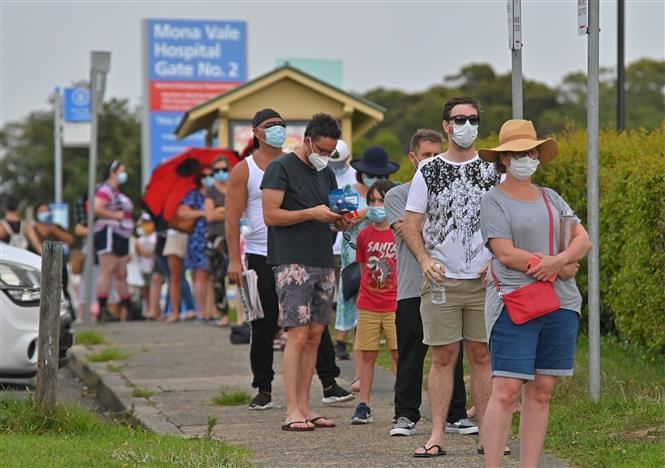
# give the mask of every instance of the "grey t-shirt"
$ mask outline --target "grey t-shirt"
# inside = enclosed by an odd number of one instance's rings
[[[206,198],[211,198],[213,201],[215,207],[225,206],[225,194],[218,190],[214,185],[208,188],[206,194]],[[210,235],[225,237],[225,221],[215,221],[213,222],[209,222],[207,226],[207,234]]]
[[[542,194],[535,202],[525,202],[514,199],[495,186],[482,197],[480,212],[480,226],[483,239],[489,249],[489,239],[494,238],[510,239],[515,247],[534,253],[539,252],[549,255],[549,218]],[[491,266],[498,279],[502,293],[508,293],[530,283],[535,282],[534,278],[521,271],[505,267],[492,252]],[[576,285],[575,278],[565,280],[558,279],[553,283],[562,308],[575,311],[579,314],[581,310],[582,298]],[[487,333],[489,338],[493,326],[503,308],[503,303],[497,292],[491,275],[488,274],[488,282],[486,290],[485,316]],[[558,254],[559,224],[561,215],[570,209],[569,205],[554,191],[548,188],[544,188],[552,209],[554,233],[554,255]]]
[[[398,283],[397,300],[420,297],[420,293],[423,282],[423,275],[419,264],[407,246],[402,237],[393,231],[397,247],[398,277]],[[398,221],[403,220],[410,187],[410,184],[403,184],[393,188],[386,193],[384,201],[384,205],[389,223],[391,226]]]

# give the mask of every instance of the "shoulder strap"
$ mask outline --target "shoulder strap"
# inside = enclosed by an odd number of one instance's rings
[[[554,254],[554,236],[553,217],[551,208],[550,203],[544,189],[540,188],[543,198],[545,204],[548,212],[549,222],[549,243],[550,247],[549,251],[551,256],[555,255]]]
[[[0,223],[10,236],[12,236],[16,234],[13,230],[9,224],[6,220],[7,219],[0,219]]]

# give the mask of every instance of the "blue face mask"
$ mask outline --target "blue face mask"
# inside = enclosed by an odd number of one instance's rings
[[[367,217],[370,221],[375,222],[382,222],[387,218],[384,206],[368,206]]]
[[[266,137],[265,143],[273,147],[278,148],[282,148],[284,144],[286,136],[286,132],[285,128],[280,125],[274,125],[274,126],[264,129]]]
[[[222,182],[226,182],[228,179],[229,175],[228,171],[217,171],[219,172],[215,172],[213,176],[216,181]]]
[[[202,183],[204,187],[212,187],[214,184],[215,179],[211,176],[207,176],[202,178]]]
[[[37,214],[37,220],[41,223],[47,224],[51,224],[52,222],[52,215],[50,212],[46,211],[45,212],[41,212]]]
[[[123,184],[127,182],[128,176],[127,172],[119,172],[117,175],[119,184]]]
[[[370,187],[376,182],[381,179],[380,177],[372,176],[366,175],[368,174],[363,174],[362,177],[363,182],[365,186]]]

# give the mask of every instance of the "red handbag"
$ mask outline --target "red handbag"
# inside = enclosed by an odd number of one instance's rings
[[[506,308],[508,314],[512,322],[518,325],[522,324],[560,309],[560,301],[551,282],[537,281],[506,294],[501,292],[498,280],[491,267],[490,269],[496,289]],[[554,235],[552,211],[547,197],[544,191],[540,189],[548,212],[549,222],[550,255],[553,255]]]

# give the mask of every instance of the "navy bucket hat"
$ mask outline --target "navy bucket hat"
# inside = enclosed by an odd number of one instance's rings
[[[352,160],[350,164],[353,168],[362,173],[374,176],[385,176],[397,172],[399,169],[399,165],[393,162],[389,161],[387,152],[381,146],[373,146],[366,149],[361,159]]]

